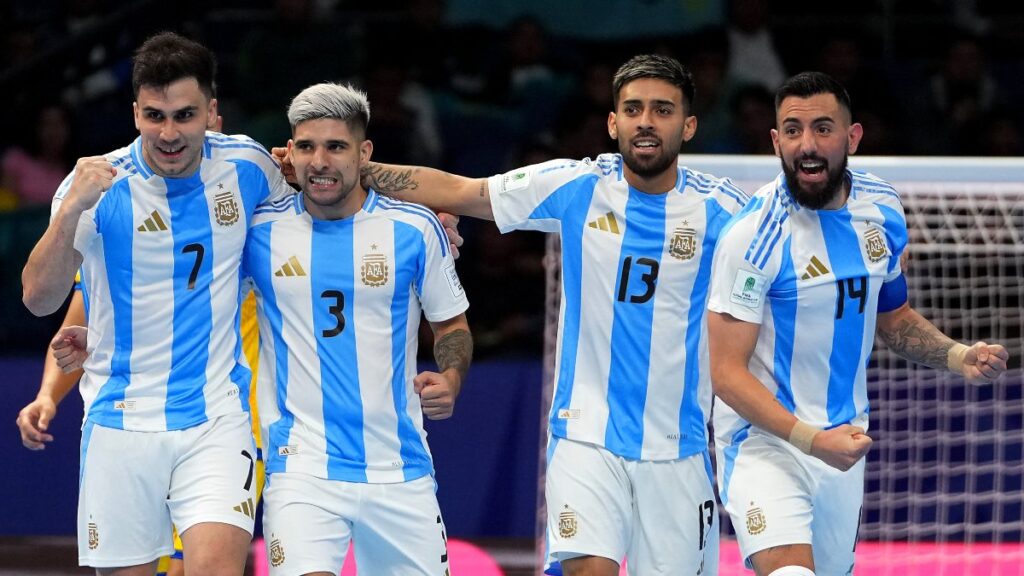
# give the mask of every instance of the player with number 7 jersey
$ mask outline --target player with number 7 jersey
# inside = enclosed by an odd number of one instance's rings
[[[90,352],[81,385],[88,421],[112,428],[140,431],[182,430],[224,414],[247,412],[250,375],[243,358],[239,335],[240,301],[238,295],[240,256],[257,203],[294,195],[271,156],[251,138],[208,132],[203,142],[203,160],[198,171],[188,178],[166,178],[154,173],[141,157],[141,140],[105,156],[118,172],[111,186],[93,208],[82,213],[75,236],[75,248],[83,255],[82,282],[91,299],[88,314]],[[72,172],[58,191],[52,204],[56,214],[76,174]]]
[[[101,568],[146,567],[172,551],[171,523],[181,531],[186,570],[196,574],[240,574],[255,521],[253,470],[255,449],[250,429],[248,394],[250,374],[242,356],[239,328],[240,258],[256,204],[293,194],[270,155],[252,139],[207,130],[218,122],[214,58],[208,48],[169,31],[147,39],[134,55],[132,69],[134,123],[141,135],[130,145],[107,155],[82,158],[54,196],[52,221],[30,255],[23,272],[23,301],[34,314],[50,314],[59,307],[78,267],[90,302],[86,319],[91,332],[80,388],[87,411],[82,436],[78,531],[80,564]]]

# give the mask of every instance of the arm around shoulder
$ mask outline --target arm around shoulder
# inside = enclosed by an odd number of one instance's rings
[[[491,207],[487,178],[474,179],[427,167],[394,165],[369,162],[362,172],[362,182],[364,186],[395,199],[423,204],[434,210],[492,220],[494,219]]]

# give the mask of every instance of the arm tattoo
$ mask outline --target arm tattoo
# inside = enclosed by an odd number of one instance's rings
[[[484,179],[481,182],[479,192],[479,197],[484,198],[486,194],[487,185],[487,181],[488,180]]]
[[[946,369],[948,360],[948,351],[955,343],[927,321],[917,318],[901,320],[891,331],[880,330],[879,335],[893,351],[905,359],[920,363],[936,369]]]
[[[401,197],[401,192],[407,190],[414,190],[418,188],[419,182],[413,178],[415,168],[401,169],[388,168],[375,163],[369,163],[361,170],[361,181],[364,187],[371,187],[378,192],[397,198]]]
[[[468,371],[471,362],[473,350],[473,342],[470,333],[463,329],[458,329],[443,335],[434,343],[434,354],[440,373],[452,368],[457,370],[463,379]]]

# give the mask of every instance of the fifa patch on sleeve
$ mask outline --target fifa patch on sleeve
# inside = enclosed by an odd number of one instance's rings
[[[510,192],[524,189],[529,186],[531,178],[531,172],[527,167],[503,174],[500,193]]]
[[[461,297],[464,293],[464,291],[456,271],[454,264],[449,264],[444,267],[444,274],[452,293],[456,298]]]
[[[754,310],[758,310],[762,306],[764,293],[766,284],[766,278],[759,274],[745,270],[739,270],[736,276],[730,299],[734,303],[741,305]]]

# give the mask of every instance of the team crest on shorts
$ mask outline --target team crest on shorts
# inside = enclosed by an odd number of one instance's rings
[[[871,262],[878,262],[885,258],[888,252],[885,241],[880,231],[874,227],[869,227],[865,234],[865,247],[868,257]]]
[[[361,278],[364,285],[371,287],[379,287],[387,284],[389,276],[389,268],[387,258],[384,254],[373,252],[363,255],[361,269]],[[371,246],[372,250],[376,250],[377,246],[375,244]]]
[[[279,567],[285,562],[285,555],[283,547],[279,539],[271,539],[270,548],[270,562],[273,567]]]
[[[693,258],[697,251],[696,229],[687,227],[687,222],[683,220],[683,226],[676,228],[670,243],[669,250],[669,254],[676,259],[685,261]]]
[[[214,211],[217,223],[222,226],[230,226],[236,223],[239,218],[239,209],[233,193],[230,191],[225,191],[214,195],[215,202]],[[224,185],[217,185],[221,187]]]
[[[98,548],[99,542],[99,538],[98,527],[96,523],[92,522],[87,524],[88,528],[88,547],[90,550],[94,550]]]
[[[751,507],[746,514],[746,525],[748,533],[752,535],[757,535],[763,532],[766,528],[766,519],[762,510],[758,507]]]
[[[572,538],[577,534],[578,526],[576,513],[567,506],[569,505],[565,505],[565,510],[559,514],[559,533],[562,538]]]

